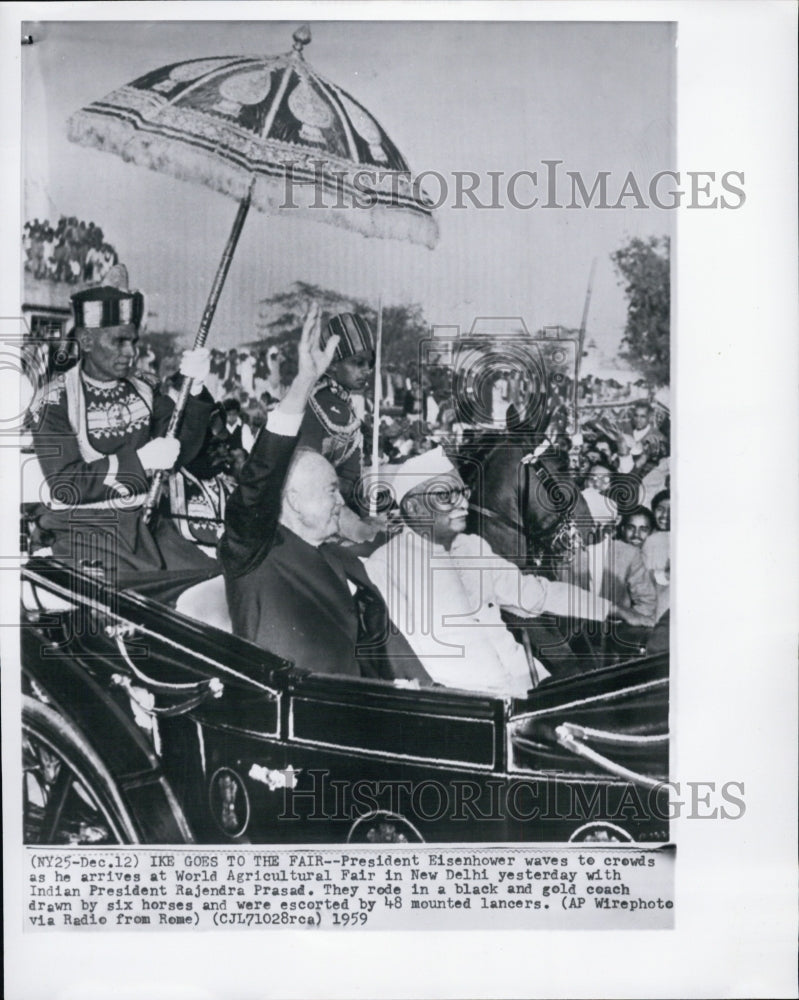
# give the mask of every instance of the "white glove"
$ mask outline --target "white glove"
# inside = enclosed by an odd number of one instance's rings
[[[157,437],[151,440],[136,451],[142,466],[146,470],[167,470],[172,468],[177,461],[180,449],[180,441],[176,438]]]
[[[182,356],[179,370],[182,375],[194,381],[191,391],[191,395],[198,395],[202,390],[203,384],[210,371],[210,351],[204,347],[192,350],[185,351]]]

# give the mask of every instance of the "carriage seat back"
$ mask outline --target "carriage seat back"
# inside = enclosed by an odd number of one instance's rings
[[[176,609],[179,613],[203,623],[230,633],[232,632],[232,625],[227,604],[224,577],[219,575],[196,585],[184,591],[177,600]]]

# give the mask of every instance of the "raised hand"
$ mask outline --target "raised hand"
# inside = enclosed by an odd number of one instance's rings
[[[184,351],[180,364],[180,372],[183,376],[192,380],[191,395],[199,395],[210,372],[210,351],[204,347],[190,350]]]
[[[339,340],[338,336],[331,337],[323,350],[320,346],[321,330],[321,311],[318,303],[312,302],[305,319],[298,347],[298,373],[278,408],[282,412],[288,414],[298,414],[302,413],[316,383],[330,365]]]
[[[602,423],[597,422],[597,426],[604,431],[607,436],[616,441],[622,439],[624,435],[617,421],[608,414],[602,417]]]
[[[321,311],[318,303],[314,301],[310,306],[304,322],[301,336],[298,347],[298,377],[316,382],[325,372],[329,366],[339,342],[339,336],[332,336],[323,350],[320,346],[321,332]]]

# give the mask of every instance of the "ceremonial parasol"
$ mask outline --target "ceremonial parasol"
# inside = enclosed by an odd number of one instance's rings
[[[250,204],[267,213],[304,212],[309,218],[361,232],[364,236],[405,240],[433,247],[439,237],[431,203],[413,180],[408,164],[377,120],[351,95],[319,75],[304,60],[303,49],[312,39],[307,24],[295,31],[293,51],[276,57],[252,56],[198,58],[155,69],[75,113],[68,122],[70,140],[119,155],[127,161],[210,187],[239,200],[239,207],[212,286],[193,346],[203,347]],[[182,387],[168,431],[175,435],[191,388],[187,381]],[[144,514],[149,517],[160,492],[161,474],[155,475]]]

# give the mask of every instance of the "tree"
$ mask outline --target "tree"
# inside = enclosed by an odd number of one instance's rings
[[[670,241],[668,237],[651,237],[645,241],[637,237],[610,256],[620,276],[628,302],[627,318],[620,357],[632,364],[655,388],[669,384],[670,354]]]
[[[304,317],[309,303],[313,299],[321,304],[323,324],[333,315],[340,312],[356,312],[365,317],[376,334],[377,328],[377,311],[373,305],[357,298],[307,283],[298,281],[287,290],[260,301],[260,328],[263,337],[247,345],[255,348],[271,342],[283,345],[287,360],[285,377],[293,376],[292,364]],[[392,365],[410,373],[419,362],[419,342],[430,334],[420,304],[384,305],[383,310],[382,335],[382,366]]]

